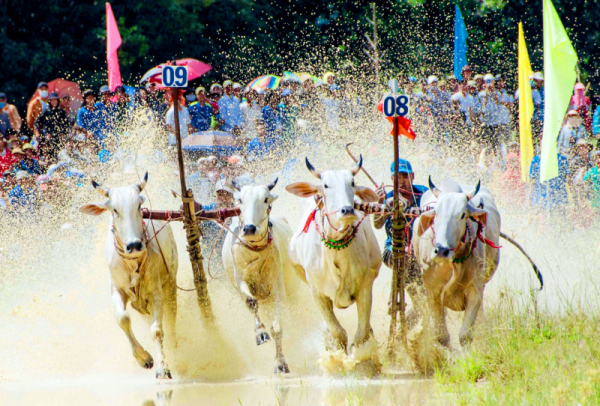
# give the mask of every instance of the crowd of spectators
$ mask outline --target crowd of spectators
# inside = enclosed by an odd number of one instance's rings
[[[41,196],[57,178],[72,178],[76,184],[84,177],[82,169],[87,165],[109,160],[117,148],[119,138],[134,119],[166,130],[164,145],[175,145],[175,118],[172,92],[158,89],[156,83],[144,83],[136,89],[119,86],[113,92],[105,85],[98,90],[84,90],[82,107],[75,110],[70,96],[48,92],[48,83],[40,82],[35,96],[28,104],[24,123],[16,107],[8,102],[6,94],[0,93],[0,171],[3,180],[0,206],[33,210],[42,201]],[[233,156],[223,157],[223,161],[239,163],[254,160],[292,147],[298,139],[308,143],[330,132],[335,132],[377,113],[372,93],[358,94],[357,84],[328,72],[321,78],[312,77],[301,80],[296,74],[283,79],[276,89],[251,88],[230,80],[204,87],[188,88],[178,93],[180,135],[184,139],[195,134],[226,134],[234,140]],[[514,186],[513,192],[526,188],[520,177],[518,110],[519,91],[509,91],[503,75],[481,74],[473,75],[469,66],[464,66],[461,81],[454,76],[418,78],[404,74],[398,75],[399,91],[410,97],[412,126],[420,138],[436,147],[458,146],[479,156],[479,169],[487,175],[495,174]],[[596,148],[600,134],[600,108],[593,109],[584,84],[577,83],[557,144],[559,176],[548,182],[539,181],[540,150],[544,117],[544,78],[540,71],[530,76],[534,113],[531,122],[535,153],[530,169],[531,184],[528,196],[536,207],[551,208],[573,201],[582,205],[592,199],[591,206],[600,208],[600,151]],[[210,181],[214,184],[224,179]]]

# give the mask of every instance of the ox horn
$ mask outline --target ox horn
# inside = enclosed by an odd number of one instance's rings
[[[231,183],[233,187],[236,191],[240,191],[240,188],[238,184],[235,180],[232,180]]]
[[[306,165],[308,169],[311,173],[314,176],[319,179],[321,179],[321,172],[323,171],[315,169],[313,165],[309,162],[308,158],[306,156],[305,161]]]
[[[351,171],[353,174],[353,176],[356,176],[361,169],[363,161],[362,156],[362,154],[360,154],[359,157],[359,159],[354,169],[351,170]]]
[[[467,194],[467,199],[470,200],[479,192],[481,184],[481,182],[479,179],[478,183],[475,188],[474,192],[470,194]]]
[[[109,189],[101,186],[94,180],[92,180],[92,185],[96,191],[105,197],[109,198]]]
[[[270,192],[274,187],[275,187],[278,181],[278,178],[276,178],[273,182],[267,185],[267,186]]]
[[[137,184],[138,190],[139,188],[139,192],[142,192],[145,187],[147,183],[148,177],[148,172],[146,172],[143,179],[140,183]]]
[[[431,174],[429,177],[428,183],[429,181],[429,187],[431,191],[434,195],[437,198],[441,192],[433,183],[431,179]]]

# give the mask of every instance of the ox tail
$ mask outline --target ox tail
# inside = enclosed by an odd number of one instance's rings
[[[540,283],[541,287],[540,286],[540,291],[542,290],[544,286],[542,273],[541,272],[537,266],[530,257],[520,245],[514,240],[505,234],[501,232],[500,233],[501,237],[509,242],[522,252],[521,253],[525,256],[532,266],[533,269]]]

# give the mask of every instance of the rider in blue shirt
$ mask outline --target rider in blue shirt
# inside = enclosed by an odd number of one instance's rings
[[[399,183],[401,197],[408,199],[409,205],[405,210],[414,207],[419,207],[422,194],[426,192],[428,188],[421,185],[413,185],[414,173],[411,165],[409,161],[404,159],[398,159]],[[378,229],[385,227],[387,237],[384,250],[383,257],[384,264],[391,268],[393,267],[392,258],[392,219],[391,214],[386,216],[374,217],[374,226]],[[407,275],[407,283],[420,281],[419,267],[410,266]],[[393,197],[393,191],[386,193],[384,187],[380,186],[376,191],[380,198],[380,203],[384,203]],[[393,181],[395,167],[393,162],[391,168],[392,183]],[[409,227],[409,238],[412,237],[412,223]]]

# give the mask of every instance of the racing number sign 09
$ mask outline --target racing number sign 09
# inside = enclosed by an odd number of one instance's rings
[[[409,105],[410,101],[409,96],[403,95],[392,94],[385,97],[383,103],[383,112],[386,117],[394,117],[396,116],[403,117],[409,114]]]
[[[188,74],[187,67],[183,66],[172,66],[168,65],[163,67],[162,76],[162,82],[163,86],[173,88],[182,88],[188,86]]]

